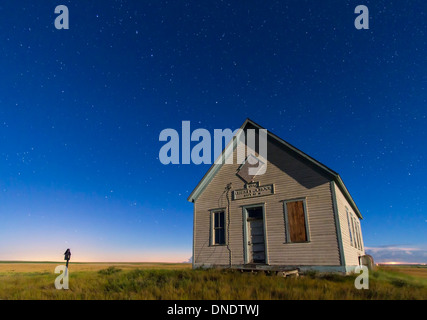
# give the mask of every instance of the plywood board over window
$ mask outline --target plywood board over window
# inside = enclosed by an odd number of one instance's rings
[[[308,227],[307,220],[307,212],[305,202],[305,200],[294,200],[290,201],[285,201],[284,205],[285,207],[285,224],[286,228],[287,242],[296,243],[309,241]]]

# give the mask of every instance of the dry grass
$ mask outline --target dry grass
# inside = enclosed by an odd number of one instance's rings
[[[370,275],[370,290],[357,290],[354,286],[355,276],[323,275],[312,273],[300,278],[285,278],[260,274],[241,273],[229,270],[191,270],[189,264],[70,264],[70,290],[55,290],[54,281],[57,275],[52,272],[57,264],[0,264],[0,299],[179,299],[203,299],[207,300],[236,299],[256,299],[260,300],[275,299],[427,299],[427,268],[415,269],[383,267]]]
[[[98,271],[113,266],[125,270],[129,270],[138,268],[141,269],[190,269],[192,264],[178,263],[70,263],[69,267],[73,272],[90,271]],[[35,263],[28,262],[0,262],[0,274],[9,273],[35,273],[33,272],[42,273],[49,272],[53,273],[56,266],[60,265],[64,265],[64,262]]]
[[[425,279],[427,279],[427,267],[425,266],[381,266],[381,269],[386,271],[404,274]]]

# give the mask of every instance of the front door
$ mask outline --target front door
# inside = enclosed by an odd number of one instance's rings
[[[248,257],[247,262],[251,264],[259,263],[263,264],[266,262],[265,255],[264,229],[263,209],[262,205],[258,207],[252,207],[246,209],[247,215],[247,250]]]

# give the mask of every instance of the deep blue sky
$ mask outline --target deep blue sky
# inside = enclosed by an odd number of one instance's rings
[[[383,261],[427,262],[426,165],[427,5],[425,1],[193,1],[104,1],[3,1],[0,7],[0,260],[59,260],[67,247],[71,247],[74,260],[123,261],[184,261],[191,257],[192,205],[185,200],[209,166],[201,165],[163,166],[158,159],[160,131],[167,128],[181,129],[181,121],[190,120],[193,129],[238,128],[249,117],[318,160],[340,173],[365,218],[362,224],[365,245]],[[356,30],[354,8],[361,3],[370,8],[370,30]],[[54,8],[60,4],[66,4],[70,11],[70,30],[56,30]]]

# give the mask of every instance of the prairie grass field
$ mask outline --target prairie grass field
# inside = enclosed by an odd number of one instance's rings
[[[380,266],[370,273],[369,290],[357,290],[354,286],[355,275],[346,276],[335,274],[327,274],[309,273],[297,278],[286,278],[260,273],[243,273],[233,270],[192,270],[190,264],[144,263],[69,263],[69,290],[56,290],[54,284],[55,278],[59,275],[54,273],[55,266],[63,263],[0,262],[0,299],[27,300],[92,300],[121,300],[125,299],[154,300],[268,300],[320,299],[359,300],[395,299],[427,300],[427,266]]]

